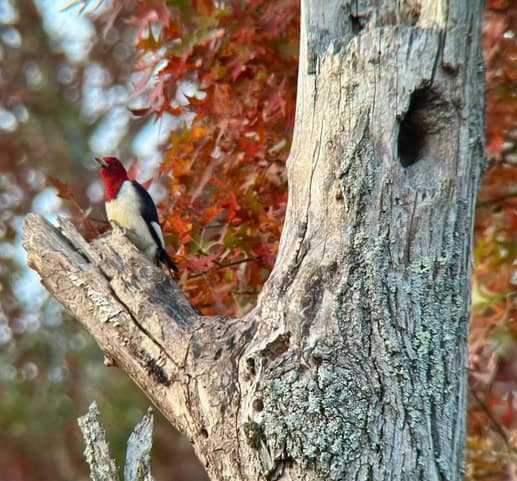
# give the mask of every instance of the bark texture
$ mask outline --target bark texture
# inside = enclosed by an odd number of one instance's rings
[[[78,419],[78,423],[83,435],[85,446],[84,454],[90,468],[90,481],[119,481],[116,464],[111,457],[105,431],[100,420],[100,414],[97,406],[94,401],[86,414]],[[155,481],[151,474],[150,459],[150,453],[152,445],[153,417],[151,407],[147,413],[138,424],[130,435],[127,445],[126,462],[124,469],[124,481]]]
[[[289,162],[289,203],[277,261],[254,310],[244,319],[199,316],[173,282],[151,265],[117,232],[88,245],[66,221],[60,233],[36,216],[27,216],[24,240],[30,263],[40,274],[47,288],[87,327],[110,358],[136,381],[174,425],[189,436],[213,480],[254,480],[259,479],[460,481],[464,460],[464,431],[470,260],[473,211],[483,157],[483,73],[480,50],[481,0],[376,1],[306,0],[302,2],[302,36],[295,136]]]

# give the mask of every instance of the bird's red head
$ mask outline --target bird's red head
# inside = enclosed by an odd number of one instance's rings
[[[109,157],[97,158],[94,159],[100,164],[100,174],[104,185],[105,195],[105,200],[108,201],[114,198],[117,194],[122,183],[126,180],[128,180],[128,175],[126,170],[118,158],[107,156]]]

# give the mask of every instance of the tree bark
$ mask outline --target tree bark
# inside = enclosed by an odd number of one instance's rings
[[[483,159],[483,74],[480,45],[481,0],[376,1],[302,0],[302,27],[296,127],[289,163],[289,203],[277,261],[253,311],[243,319],[199,316],[178,288],[137,252],[118,231],[88,245],[66,221],[59,232],[36,216],[27,216],[24,236],[30,265],[38,271],[47,287],[89,330],[110,359],[127,372],[174,425],[188,435],[212,480],[254,480],[259,479],[456,481],[463,478],[469,282],[473,211]]]
[[[119,481],[116,463],[111,457],[109,446],[106,437],[106,433],[102,425],[98,408],[95,401],[90,405],[87,413],[78,419],[78,423],[83,435],[85,446],[84,454],[90,469],[90,481]],[[153,417],[151,407],[148,412],[137,425],[129,437],[127,444],[126,461],[124,468],[124,481],[154,481],[151,471],[150,460],[150,453],[152,445]]]

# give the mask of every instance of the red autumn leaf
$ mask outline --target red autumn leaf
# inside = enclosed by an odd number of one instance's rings
[[[213,94],[212,92],[213,102],[213,114],[225,117],[230,115],[232,109],[232,103],[230,95],[231,90],[229,84],[216,84],[213,88]]]
[[[89,241],[97,237],[108,227],[107,222],[92,221],[89,217],[91,210],[90,208],[84,210],[79,204],[75,198],[73,188],[67,183],[61,181],[49,175],[46,180],[57,190],[57,196],[65,200],[68,211],[70,215],[70,220],[79,231],[84,238]]]
[[[206,16],[210,16],[212,13],[214,9],[214,5],[213,0],[192,0],[193,5],[194,7],[200,15]]]
[[[220,206],[216,205],[211,205],[213,206],[209,206],[202,211],[200,218],[200,222],[204,225],[206,225],[210,223],[214,218],[215,217],[224,210],[224,208]]]
[[[57,190],[57,194],[60,198],[69,200],[73,200],[75,197],[72,189],[68,183],[63,182],[56,178],[48,175],[47,179],[50,184]]]
[[[276,250],[274,245],[262,242],[256,245],[252,250],[253,255],[256,257],[261,258],[266,268],[272,269],[275,259],[275,254],[274,250]]]
[[[128,175],[129,178],[134,180],[136,177],[137,169],[138,167],[136,162],[132,160],[126,167],[126,168]]]
[[[171,56],[173,57],[168,58],[166,67],[162,71],[163,74],[169,74],[176,78],[181,78],[185,72],[187,68],[186,58],[175,56]]]
[[[217,259],[217,254],[212,254],[214,255],[202,256],[190,257],[186,260],[186,264],[189,269],[194,273],[198,273],[203,271]]]
[[[221,201],[222,206],[226,208],[225,218],[229,221],[234,220],[235,216],[238,209],[237,199],[235,193],[232,191],[230,191],[227,197]]]
[[[166,233],[173,233],[178,235],[180,242],[185,243],[189,242],[191,240],[192,224],[191,220],[187,217],[182,217],[179,212],[173,209],[165,220],[163,228]]]

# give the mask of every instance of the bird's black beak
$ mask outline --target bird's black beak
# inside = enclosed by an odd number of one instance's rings
[[[106,168],[109,167],[109,164],[101,158],[95,157],[95,161],[101,166]]]

